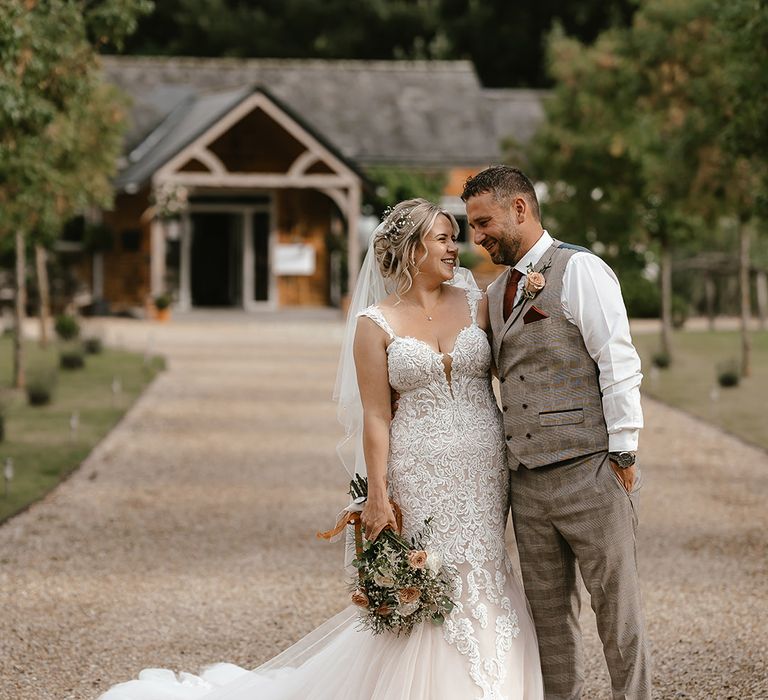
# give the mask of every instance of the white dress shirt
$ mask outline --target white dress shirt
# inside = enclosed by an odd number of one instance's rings
[[[599,368],[599,382],[609,441],[609,451],[635,451],[638,445],[639,431],[643,426],[643,417],[640,399],[640,386],[642,378],[640,360],[631,338],[627,314],[617,276],[597,255],[580,251],[573,254],[566,265],[563,280],[561,303],[566,318],[579,329],[588,352]],[[539,239],[514,267],[523,274],[518,286],[515,304],[519,302],[529,264],[535,267],[553,243],[551,235],[545,229]]]

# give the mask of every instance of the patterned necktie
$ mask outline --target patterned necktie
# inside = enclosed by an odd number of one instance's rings
[[[519,282],[523,275],[519,270],[513,268],[509,276],[508,282],[504,293],[503,314],[504,322],[506,322],[510,315],[513,308]]]

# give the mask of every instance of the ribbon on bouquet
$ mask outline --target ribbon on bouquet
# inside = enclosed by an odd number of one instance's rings
[[[364,507],[366,500],[365,495],[355,499],[345,508],[340,513],[335,527],[330,530],[323,532],[318,532],[317,537],[322,539],[331,540],[338,535],[349,525],[354,527],[355,547],[357,556],[362,555],[362,530],[361,513]],[[393,501],[389,501],[394,511],[398,532],[402,531],[402,513],[400,507]]]

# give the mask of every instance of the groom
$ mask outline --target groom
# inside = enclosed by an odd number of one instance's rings
[[[468,179],[462,194],[475,242],[486,249],[495,263],[511,266],[488,287],[493,353],[498,371],[509,465],[512,512],[526,593],[531,606],[537,632],[547,700],[580,699],[584,676],[579,622],[580,598],[576,574],[577,564],[591,599],[616,699],[643,700],[651,698],[651,682],[636,561],[637,495],[641,479],[635,456],[642,419],[639,390],[641,379],[640,362],[631,340],[627,316],[617,278],[605,262],[585,249],[555,240],[542,228],[537,197],[529,178],[513,167],[493,166]]]

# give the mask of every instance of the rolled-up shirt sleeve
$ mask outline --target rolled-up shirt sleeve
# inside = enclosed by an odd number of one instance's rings
[[[640,360],[631,338],[627,314],[617,276],[598,256],[585,252],[576,252],[569,261],[563,277],[562,307],[567,319],[580,329],[587,351],[599,367],[599,381],[609,441],[609,451],[637,450],[640,429],[644,426],[640,397],[640,386],[642,378]]]

